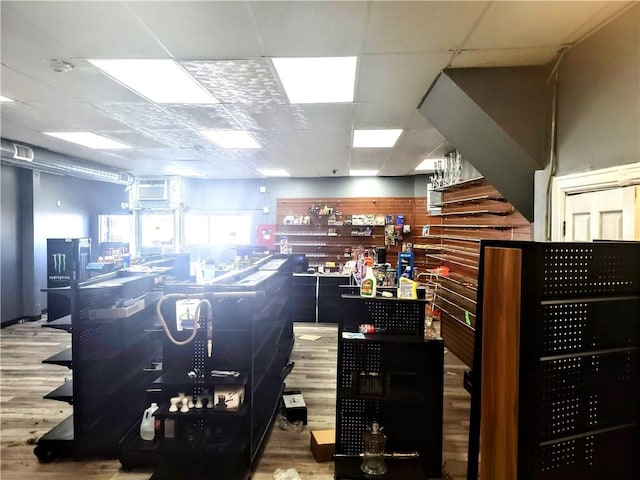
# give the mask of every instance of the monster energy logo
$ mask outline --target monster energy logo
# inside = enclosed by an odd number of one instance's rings
[[[52,255],[53,259],[54,267],[54,272],[60,274],[66,272],[66,254],[62,253],[57,253]]]

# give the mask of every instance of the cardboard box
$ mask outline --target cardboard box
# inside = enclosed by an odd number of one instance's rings
[[[317,430],[311,432],[310,448],[314,459],[318,462],[325,462],[332,461],[335,447],[335,430]]]

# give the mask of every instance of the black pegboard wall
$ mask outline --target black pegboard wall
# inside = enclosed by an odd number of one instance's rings
[[[632,245],[600,243],[587,244],[581,243],[574,244],[570,243],[562,244],[552,243],[543,245],[543,296],[550,298],[583,296],[620,295],[637,293],[640,289],[640,256],[637,252],[637,247]]]
[[[632,346],[637,343],[640,336],[640,320],[637,315],[640,310],[640,299],[627,299],[605,302],[577,302],[546,304],[542,306],[543,335],[541,356],[564,354],[599,349]]]
[[[355,455],[359,454],[364,451],[363,433],[370,427],[373,421],[380,421],[380,406],[379,401],[349,398],[341,398],[338,403],[337,410],[339,420],[339,427],[337,431],[338,437],[336,440],[336,453]]]

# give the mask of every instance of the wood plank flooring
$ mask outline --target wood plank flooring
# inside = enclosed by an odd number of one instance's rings
[[[147,480],[151,474],[150,470],[124,471],[117,459],[103,459],[59,460],[49,463],[40,463],[32,452],[37,439],[72,413],[72,405],[41,398],[72,376],[72,371],[62,366],[43,364],[42,360],[70,346],[71,336],[64,331],[41,327],[44,320],[10,326],[0,331],[0,479],[5,480],[57,480],[80,479],[103,480]],[[316,463],[311,455],[309,448],[311,430],[333,428],[335,423],[336,356],[337,348],[337,325],[295,324],[296,343],[292,355],[295,367],[287,379],[287,388],[301,390],[308,405],[309,425],[300,433],[282,430],[275,424],[253,476],[253,480],[271,480],[277,468],[295,468],[303,480],[333,480],[333,462]],[[466,469],[469,404],[469,396],[462,386],[463,371],[467,368],[452,354],[448,351],[445,355],[444,398],[445,403],[444,420],[443,459],[446,463],[445,470],[452,480],[466,479]],[[320,335],[320,339],[313,341],[299,339],[300,335]]]

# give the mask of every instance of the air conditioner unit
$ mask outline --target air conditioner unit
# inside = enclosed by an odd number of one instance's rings
[[[149,179],[147,180],[139,180],[137,189],[138,195],[138,200],[143,201],[149,201],[168,200],[168,185],[166,179]]]

